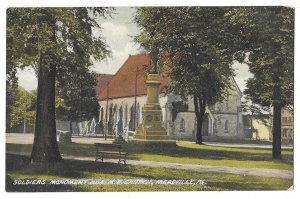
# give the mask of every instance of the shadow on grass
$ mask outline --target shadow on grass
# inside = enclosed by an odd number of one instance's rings
[[[198,158],[210,160],[221,160],[225,159],[230,160],[253,161],[268,161],[285,163],[289,165],[293,165],[293,156],[285,154],[282,160],[276,160],[272,159],[271,154],[271,148],[269,151],[265,149],[250,149],[247,151],[247,149],[243,149],[247,152],[243,152],[236,148],[232,148],[232,150],[226,150],[222,151],[217,147],[206,146],[210,149],[193,148],[183,147],[178,145],[171,147],[158,147],[154,146],[150,147],[146,147],[139,145],[130,144],[126,147],[130,154],[136,154],[149,153],[149,154],[166,156],[180,158]],[[89,144],[67,143],[59,143],[60,153],[67,155],[84,156],[88,156],[92,157],[95,156],[95,150],[94,146]],[[7,151],[17,151],[30,152],[33,145],[10,144],[6,144]],[[139,159],[138,157],[132,156],[129,158]]]
[[[63,160],[62,162],[53,164],[47,164],[29,163],[29,157],[25,156],[18,155],[6,154],[6,191],[11,192],[29,192],[44,191],[48,192],[57,191],[83,191],[85,190],[77,186],[76,187],[68,185],[52,185],[48,184],[44,185],[24,185],[19,184],[15,185],[13,184],[15,180],[20,180],[19,178],[13,179],[12,176],[19,176],[20,178],[25,175],[31,177],[21,180],[35,180],[39,176],[43,176],[48,179],[44,180],[65,179],[87,179],[90,177],[88,173],[108,174],[115,175],[127,176],[130,178],[134,177],[137,178],[147,178],[156,179],[157,177],[149,175],[149,173],[143,174],[139,174],[134,172],[135,168],[134,166],[128,166],[111,163],[105,163],[89,161],[69,160]]]
[[[108,173],[129,172],[130,168],[127,166],[111,163],[104,163],[91,161],[69,160],[64,160],[58,163],[52,163],[54,164],[49,163],[45,164],[37,163],[29,163],[29,157],[25,156],[18,155],[6,154],[6,172],[12,172],[17,171],[21,174],[25,174],[29,175],[32,174],[36,175],[37,174],[41,175],[44,174],[52,176],[72,178],[82,178],[86,177],[84,173],[85,171],[94,172]]]
[[[116,186],[110,189],[109,186],[98,186],[56,185],[46,184],[48,185],[13,185],[15,180],[24,180],[28,179],[32,180],[36,179],[53,180],[80,179],[118,179],[122,178],[153,179],[199,179],[208,181],[206,190],[263,190],[261,189],[270,190],[275,189],[279,190],[288,187],[292,184],[292,180],[282,179],[268,179],[252,176],[229,175],[227,174],[200,173],[189,171],[162,168],[158,168],[135,166],[127,166],[110,163],[102,163],[90,161],[67,160],[54,164],[29,164],[29,158],[25,156],[6,154],[6,191],[11,192],[54,192],[79,191],[116,191],[115,188],[119,191],[139,190],[139,185],[137,187],[126,185],[120,187]],[[141,185],[143,189],[147,191],[158,188]],[[174,187],[170,187],[165,190],[174,190]],[[159,186],[159,190],[163,190],[163,186]],[[189,188],[183,186],[182,191]],[[198,186],[199,190],[203,189],[203,186]]]

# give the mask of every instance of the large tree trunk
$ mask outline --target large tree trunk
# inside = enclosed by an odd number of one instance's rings
[[[274,103],[273,106],[273,140],[272,157],[275,159],[281,159],[281,108],[282,108],[280,104]]]
[[[272,157],[275,159],[281,159],[281,110],[283,105],[281,100],[282,96],[281,87],[280,88],[281,83],[281,79],[279,77],[278,73],[280,73],[281,65],[282,65],[280,61],[278,61],[278,63],[274,65],[274,73],[272,77],[274,83],[273,92],[273,104],[272,102],[273,108],[273,140],[272,153]]]
[[[38,80],[37,104],[36,117],[36,122],[34,140],[33,147],[30,158],[32,162],[41,162],[54,163],[62,160],[59,150],[56,138],[56,131],[55,108],[55,87],[56,65],[55,65],[53,52],[47,48],[46,52],[41,52],[40,58]],[[52,42],[56,42],[55,33],[55,21],[45,9],[44,11],[47,18],[41,17],[41,23],[45,22],[52,28],[53,32],[52,36],[49,38]]]
[[[56,132],[55,109],[55,73],[56,75],[55,66],[51,63],[50,67],[46,67],[42,62],[39,68],[38,83],[37,103],[36,120],[34,142],[32,151],[31,156],[31,161],[36,162],[56,162],[62,160],[61,155],[60,155],[56,138]],[[43,57],[40,58],[43,59]]]
[[[194,95],[194,101],[195,113],[197,122],[196,139],[196,144],[202,144],[203,140],[202,139],[202,125],[205,112],[206,100],[206,99],[204,96],[202,100],[199,96]]]

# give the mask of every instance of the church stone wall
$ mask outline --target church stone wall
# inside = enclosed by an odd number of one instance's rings
[[[228,90],[229,94],[223,101],[224,102],[219,102],[209,108],[214,118],[209,118],[208,136],[220,137],[229,138],[244,138],[244,132],[242,116],[241,102],[241,98],[240,91],[234,86],[234,82],[232,82],[232,88]],[[196,128],[196,122],[194,110],[194,105],[193,98],[189,97],[187,100],[188,108],[188,112],[180,113],[179,112],[174,122],[173,134],[177,137],[185,137],[189,136],[194,139],[196,131],[195,126]],[[180,123],[181,119],[184,119],[186,128],[185,132],[180,131]]]
[[[174,131],[172,134],[173,137],[178,137],[187,138],[185,137],[194,138],[195,136],[195,114],[192,112],[179,112],[174,122]],[[184,123],[184,126],[182,126],[182,123]]]
[[[243,138],[243,126],[241,105],[240,92],[236,89],[230,89],[228,97],[222,103],[217,103],[209,108],[212,114],[209,116],[208,129],[208,136],[231,138]],[[166,95],[161,93],[159,97],[159,102],[162,109],[162,113],[163,121],[162,126],[165,127],[169,135],[179,138],[184,138],[195,139],[195,130],[196,122],[194,110],[194,103],[192,97],[188,97],[187,101],[188,107],[188,111],[178,113],[173,123],[172,120],[172,102],[179,101],[181,97],[171,94]],[[135,98],[133,97],[124,97],[122,98],[108,99],[108,112],[111,105],[117,105],[117,109],[115,119],[115,126],[121,117],[117,113],[122,105],[123,111],[123,123],[122,128],[128,131],[130,118],[130,108],[134,106]],[[141,123],[142,119],[142,107],[145,105],[147,98],[146,94],[142,96],[137,96],[138,117],[139,116],[138,122]],[[103,119],[105,122],[106,100],[98,102],[103,110]],[[184,122],[184,129],[181,127],[183,126],[182,122]],[[127,111],[124,110],[127,106]]]
[[[237,128],[239,121],[238,123],[238,118],[237,114],[228,114],[224,113],[226,114],[214,114],[216,119],[215,118],[214,127],[214,135],[218,136],[219,137],[238,137],[238,128]]]
[[[109,99],[108,102],[106,100],[100,101],[99,100],[100,110],[103,110],[103,117],[104,123],[106,120],[106,111],[107,109],[108,113],[107,116],[107,120],[109,120],[109,111],[111,104],[114,108],[115,105],[117,107],[116,111],[114,115],[114,126],[116,126],[120,120],[120,114],[119,116],[120,107],[122,107],[122,127],[120,127],[126,131],[129,129],[129,124],[131,117],[131,112],[130,108],[135,106],[135,97],[122,97],[124,98],[119,98]],[[145,105],[147,98],[146,94],[142,96],[137,96],[136,99],[137,108],[136,121],[138,127],[141,122],[142,122],[142,107]],[[163,95],[161,95],[159,99],[160,105],[162,108],[163,114],[166,117],[167,114],[164,114],[165,109],[167,101],[167,96]],[[106,109],[107,104],[108,104],[108,108]],[[126,112],[126,108],[127,106],[127,110]],[[165,121],[162,122],[166,123]]]

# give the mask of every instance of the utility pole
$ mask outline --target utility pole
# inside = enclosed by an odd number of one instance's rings
[[[133,131],[135,131],[136,127],[136,115],[137,101],[137,84],[138,70],[138,66],[136,67],[135,76],[135,91],[134,106],[134,116],[133,120],[134,118],[133,122],[134,120],[133,125]]]
[[[135,76],[135,93],[134,97],[135,95],[134,102],[134,116],[133,120],[134,118],[133,131],[137,130],[136,129],[136,121],[137,117],[136,119],[137,113],[137,81],[140,70],[142,70],[144,66],[145,67],[148,65],[142,65],[142,68],[139,68],[139,66],[136,67]]]
[[[107,87],[106,85],[107,90],[106,103],[106,112],[105,117],[106,123],[105,121],[106,125],[106,128],[104,132],[104,136],[105,140],[107,139],[108,129],[108,104],[109,90],[109,82],[107,82]]]

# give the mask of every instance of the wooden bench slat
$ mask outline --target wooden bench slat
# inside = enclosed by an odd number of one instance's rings
[[[116,152],[104,151],[99,151],[98,153],[110,154],[114,154],[125,155],[129,153],[126,152],[120,152],[122,153]]]

